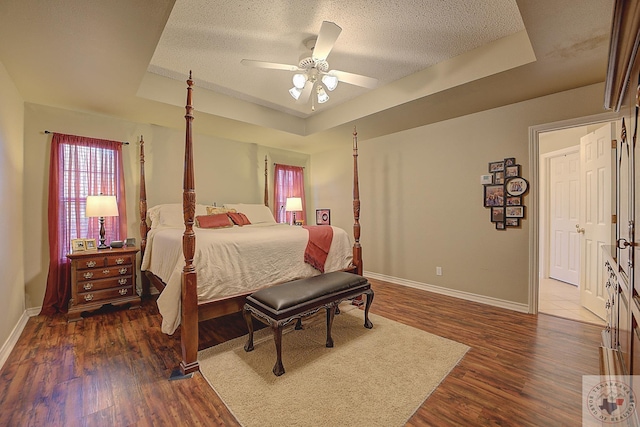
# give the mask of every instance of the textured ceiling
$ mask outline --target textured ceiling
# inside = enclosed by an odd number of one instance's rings
[[[25,102],[76,111],[121,118],[128,121],[184,129],[185,80],[190,69],[194,74],[195,133],[308,153],[324,151],[341,144],[350,145],[353,126],[357,124],[360,141],[603,81],[605,77],[613,2],[609,0],[442,0],[296,1],[228,0],[76,0],[54,1],[30,0],[0,0],[0,73],[7,73]],[[331,67],[377,78],[382,83],[371,91],[341,83],[328,103],[311,115],[307,108],[298,109],[286,91],[292,86],[290,72],[245,67],[239,63],[242,58],[295,64],[304,50],[303,41],[317,33],[323,20],[335,22],[343,28],[328,59]],[[74,132],[61,126],[52,131]]]
[[[344,1],[308,0],[304,1],[276,0],[245,1],[177,0],[174,6],[149,66],[149,72],[183,81],[187,67],[192,69],[198,86],[302,117],[312,114],[311,103],[299,105],[288,94],[294,72],[246,67],[240,64],[242,58],[297,65],[301,56],[310,52],[303,42],[317,35],[323,21],[335,22],[342,30],[328,58],[330,68],[377,78],[382,86],[479,47],[523,30],[524,26],[515,0],[468,1],[462,0],[362,0]],[[329,103],[314,106],[317,112],[330,108],[365,93],[368,89],[342,83],[331,94]]]

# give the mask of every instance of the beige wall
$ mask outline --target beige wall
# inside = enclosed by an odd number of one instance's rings
[[[23,152],[23,106],[24,102],[6,71],[4,65],[0,62],[0,204],[2,208],[2,219],[0,219],[0,234],[2,241],[0,248],[0,271],[2,275],[0,283],[0,349],[6,341],[14,328],[18,323],[25,309],[24,300],[25,293],[23,268],[24,264],[23,247],[23,175],[24,171]]]
[[[369,140],[361,140],[359,154],[362,238],[364,270],[382,275],[521,304],[528,304],[529,219],[523,220],[521,228],[497,231],[490,221],[490,210],[483,207],[483,190],[479,177],[487,172],[487,163],[513,156],[522,167],[522,176],[529,178],[529,126],[602,113],[603,85],[599,84],[478,113]],[[343,149],[312,156],[314,199],[315,207],[331,208],[333,224],[351,231],[353,220],[351,209],[351,137],[347,135]],[[443,276],[436,276],[436,266],[442,267]],[[531,198],[530,193],[523,200],[529,208]],[[533,184],[530,191],[538,191]]]
[[[143,134],[145,142],[145,174],[147,186],[147,198],[149,207],[162,203],[182,203],[182,185],[184,150],[184,129],[173,129],[147,124],[136,123],[110,117],[31,104],[26,104],[24,141],[25,163],[25,219],[29,226],[25,231],[25,251],[30,254],[30,261],[25,270],[27,307],[40,307],[44,295],[48,265],[47,221],[48,167],[51,136],[42,132],[48,130],[63,133],[130,142],[124,149],[124,159],[129,237],[140,238],[138,205],[139,191],[139,137]],[[197,202],[202,204],[247,203],[262,203],[264,196],[264,157],[268,156],[270,199],[271,203],[273,188],[273,163],[277,162],[308,167],[309,155],[268,148],[254,144],[242,143],[197,135],[197,115],[194,124],[194,156]],[[185,115],[181,109],[176,108],[176,114]]]

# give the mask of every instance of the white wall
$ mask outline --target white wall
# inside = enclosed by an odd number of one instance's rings
[[[3,64],[0,62],[0,204],[2,208],[2,219],[0,219],[0,234],[2,241],[0,248],[0,271],[2,275],[0,282],[0,338],[0,349],[10,336],[12,331],[17,325],[25,309],[24,299],[25,293],[23,269],[24,265],[23,226],[23,175],[24,171],[23,152],[23,100],[9,76]],[[4,363],[0,359],[0,366]]]
[[[49,261],[47,235],[47,210],[49,158],[51,135],[44,134],[44,130],[91,137],[130,142],[123,150],[127,205],[128,235],[140,241],[139,222],[139,137],[143,134],[145,143],[145,172],[148,206],[164,203],[182,203],[182,196],[185,129],[171,129],[154,125],[132,122],[115,118],[27,103],[24,108],[24,127],[25,179],[25,219],[29,226],[25,231],[25,249],[29,256],[29,263],[25,266],[26,300],[27,307],[41,307],[44,294]],[[243,143],[197,135],[197,119],[194,123],[194,159],[197,202],[202,204],[247,203],[262,203],[264,198],[264,157],[268,157],[270,202],[273,194],[273,162],[302,166],[308,169],[309,159],[308,155],[263,147],[256,144]],[[175,108],[177,116],[184,115],[183,109]]]
[[[359,158],[362,238],[364,270],[389,277],[519,304],[528,304],[529,219],[525,217],[520,228],[498,231],[490,220],[490,211],[483,206],[483,190],[479,176],[487,173],[488,163],[514,156],[521,167],[523,177],[530,178],[528,130],[530,126],[602,113],[603,85],[599,84],[486,111],[369,140],[360,140]],[[315,207],[331,208],[333,223],[350,231],[354,220],[351,208],[351,171],[353,162],[350,135],[345,135],[345,148],[312,156],[314,198]],[[436,276],[436,266],[442,267],[443,276]],[[529,208],[530,195],[526,195],[523,203]],[[535,183],[531,183],[530,191],[537,191]]]

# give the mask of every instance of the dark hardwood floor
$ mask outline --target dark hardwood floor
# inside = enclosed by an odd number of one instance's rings
[[[9,358],[0,372],[0,426],[163,426],[167,425],[238,426],[237,422],[198,372],[192,379],[169,381],[169,376],[180,360],[179,331],[173,337],[160,333],[160,318],[154,300],[145,300],[141,309],[106,312],[69,325],[63,316],[31,318]],[[459,364],[407,422],[411,426],[581,426],[582,401],[581,384],[583,375],[598,375],[598,350],[601,327],[544,315],[533,316],[372,280],[375,297],[371,312],[468,345],[471,349]],[[240,315],[202,323],[201,342],[212,344],[245,334],[245,325]],[[226,333],[217,333],[223,324]]]

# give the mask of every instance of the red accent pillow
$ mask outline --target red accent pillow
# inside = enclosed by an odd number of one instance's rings
[[[233,221],[233,223],[239,226],[247,225],[251,225],[251,223],[246,215],[242,213],[236,212],[227,212],[228,217]]]
[[[201,228],[221,228],[232,227],[233,224],[227,214],[223,212],[223,214],[206,215],[196,216],[196,225]]]

